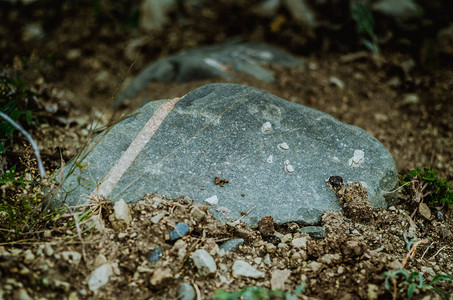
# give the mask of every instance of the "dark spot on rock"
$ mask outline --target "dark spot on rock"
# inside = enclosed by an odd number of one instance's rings
[[[319,239],[324,237],[325,233],[325,228],[321,226],[306,226],[304,227],[297,230],[297,231],[302,233],[306,233],[310,235],[310,237]]]
[[[221,185],[219,186],[224,187],[225,184],[230,182],[229,181],[228,179],[221,179],[221,178],[216,176],[214,180],[214,184],[217,185]]]
[[[343,182],[343,178],[340,176],[330,176],[328,180],[328,184],[335,190],[337,191],[338,190],[342,187],[344,183]]]

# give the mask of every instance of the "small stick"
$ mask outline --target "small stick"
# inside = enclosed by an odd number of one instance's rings
[[[422,260],[426,254],[431,247],[433,246],[434,242],[432,242],[426,249],[421,257]]]
[[[228,222],[227,224],[233,227],[234,227],[239,224],[242,219],[246,216],[254,209],[255,209],[256,206],[253,207],[249,210],[242,216],[240,218],[233,222]]]
[[[86,264],[87,262],[85,248],[84,240],[83,239],[81,231],[82,233],[82,231],[80,227],[79,221],[78,219],[78,215],[74,212],[73,211],[72,215],[74,219],[76,227],[76,230],[79,238],[81,242],[82,248],[82,252],[83,258],[85,262]]]
[[[444,246],[438,250],[429,260],[433,259],[433,258],[439,254],[443,249],[447,248],[447,246]]]
[[[412,245],[411,249],[410,250],[407,254],[402,264],[403,268],[404,268],[410,256],[412,258],[415,253],[417,246],[421,244],[425,244],[429,242],[428,241],[427,239],[423,239],[423,240],[418,241]]]
[[[199,288],[197,284],[195,282],[193,285],[196,292],[197,298],[197,300],[202,300],[201,293]]]

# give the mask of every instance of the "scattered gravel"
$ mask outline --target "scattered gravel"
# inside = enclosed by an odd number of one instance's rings
[[[306,285],[305,295],[317,299],[341,297],[351,293],[362,298],[388,298],[392,296],[385,288],[382,274],[386,271],[400,268],[407,251],[402,233],[412,231],[412,235],[421,239],[427,236],[431,237],[430,247],[421,249],[408,261],[407,270],[422,272],[428,281],[436,274],[452,274],[451,253],[451,211],[446,212],[444,222],[426,220],[422,218],[414,221],[410,219],[410,213],[400,206],[387,210],[376,209],[365,219],[356,217],[354,210],[348,218],[340,211],[324,213],[320,226],[301,233],[298,224],[274,225],[271,217],[265,217],[255,230],[240,222],[224,223],[214,219],[205,205],[194,205],[190,199],[184,198],[169,200],[162,196],[154,194],[145,197],[137,204],[127,204],[132,219],[126,227],[124,219],[114,217],[116,212],[113,207],[105,206],[103,216],[106,228],[101,231],[85,231],[82,235],[83,243],[77,233],[68,236],[67,231],[77,231],[66,218],[56,219],[50,233],[32,245],[0,245],[0,294],[5,299],[67,298],[73,300],[77,299],[124,298],[195,299],[199,296],[210,300],[218,289],[236,291],[249,286],[261,286],[291,292],[304,281]],[[447,291],[453,291],[451,284],[440,281],[436,286]],[[324,233],[323,237],[309,235],[310,231]],[[154,223],[156,215],[161,219]],[[113,221],[124,225],[115,226]],[[424,294],[435,295],[427,290]]]

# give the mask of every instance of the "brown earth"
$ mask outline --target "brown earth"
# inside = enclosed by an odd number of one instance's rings
[[[427,219],[414,211],[417,206],[409,196],[400,194],[398,204],[386,210],[372,210],[366,205],[367,197],[360,188],[348,187],[345,195],[338,195],[346,204],[345,212],[328,212],[321,219],[326,231],[324,239],[315,239],[297,232],[299,224],[287,224],[276,229],[280,234],[280,243],[273,244],[265,241],[259,231],[243,225],[232,226],[214,220],[204,206],[195,207],[188,199],[169,200],[157,195],[149,195],[141,202],[131,206],[132,223],[127,226],[109,217],[112,213],[111,205],[94,201],[94,206],[83,208],[101,216],[107,228],[101,231],[85,229],[85,225],[74,221],[74,214],[61,214],[51,226],[39,228],[18,238],[10,238],[8,229],[2,228],[4,241],[0,241],[0,299],[176,299],[179,283],[186,282],[194,287],[197,299],[212,299],[218,289],[236,291],[247,286],[276,287],[275,279],[288,269],[289,275],[279,288],[291,292],[304,281],[307,286],[298,299],[390,299],[394,288],[385,289],[384,272],[404,268],[411,272],[420,272],[427,283],[437,274],[453,275],[453,210],[451,206],[431,207],[433,218]],[[321,110],[344,122],[361,127],[381,141],[394,157],[399,172],[404,172],[419,167],[428,167],[439,170],[441,176],[453,184],[453,109],[451,98],[453,87],[453,71],[445,65],[429,71],[420,64],[417,57],[387,50],[376,57],[366,52],[354,51],[349,53],[318,53],[300,57],[305,64],[295,70],[272,66],[277,83],[267,85],[239,74],[237,82],[267,90],[285,99]],[[7,71],[22,75],[42,97],[43,114],[53,121],[28,129],[37,140],[49,169],[59,165],[59,149],[66,160],[80,150],[90,133],[90,124],[97,121],[106,124],[136,109],[144,99],[162,99],[181,96],[201,85],[224,80],[209,80],[184,83],[152,83],[141,95],[127,102],[120,112],[111,111],[110,106],[119,88],[158,54],[140,54],[136,48],[129,57],[126,50],[131,39],[145,38],[143,50],[157,51],[151,37],[137,34],[125,37],[102,27],[97,37],[85,38],[91,35],[80,29],[93,30],[93,21],[82,18],[80,13],[67,20],[41,45],[38,41],[33,55],[27,63],[10,52],[11,60],[3,63],[10,66]],[[169,42],[162,55],[205,42],[192,27],[180,32],[177,26],[171,26],[165,36],[157,34],[157,43]],[[201,276],[190,257],[196,249],[206,249],[216,261],[217,271],[207,276]],[[108,283],[96,291],[89,290],[86,280],[95,267],[109,263],[113,271]],[[266,274],[262,278],[237,278],[232,275],[232,264],[241,258]],[[184,222],[190,226],[190,234],[175,242],[168,242],[168,234],[178,222]],[[225,239],[242,237],[246,241],[236,252],[222,253],[218,247]],[[53,47],[60,52],[53,65],[42,67],[44,53]],[[18,142],[5,164],[13,165],[25,150]],[[410,240],[415,237],[420,241],[413,256],[409,257],[403,234]],[[156,264],[147,261],[150,251],[160,246],[164,255]],[[440,296],[425,287],[414,299],[435,299]],[[397,298],[407,298],[407,287],[400,278],[397,289]],[[453,295],[452,282],[439,281],[435,286]],[[364,219],[357,207],[361,202],[368,213]],[[408,94],[417,94],[418,101],[403,101]],[[332,77],[339,79],[345,86],[334,85]],[[293,240],[307,240],[305,245],[296,245]],[[160,214],[162,218],[156,224],[150,220]],[[28,43],[15,40],[16,48]],[[46,108],[57,105],[56,113]],[[259,34],[256,41],[264,41]]]

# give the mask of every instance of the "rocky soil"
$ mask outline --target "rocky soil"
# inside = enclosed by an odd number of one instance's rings
[[[366,299],[389,298],[393,289],[385,290],[383,272],[402,268],[423,274],[424,280],[429,281],[437,274],[452,274],[452,209],[440,221],[436,219],[431,221],[418,217],[414,221],[402,205],[393,206],[386,210],[351,211],[345,215],[341,212],[330,212],[323,215],[322,222],[325,232],[313,236],[298,231],[302,226],[292,223],[274,228],[271,218],[261,221],[259,228],[252,229],[240,222],[223,223],[215,220],[204,205],[193,205],[190,200],[184,198],[169,200],[160,195],[150,194],[135,205],[116,205],[114,210],[109,203],[93,202],[92,208],[84,207],[94,214],[72,225],[73,217],[63,215],[49,228],[40,233],[39,241],[21,241],[21,246],[8,244],[0,247],[1,293],[4,299],[107,299],[133,298],[140,299],[213,299],[218,289],[237,291],[250,285],[292,292],[301,283],[307,284],[299,299]],[[357,185],[347,187],[344,197],[366,202],[366,193]],[[408,258],[408,244],[415,236],[421,242],[413,255]],[[453,291],[451,282],[441,282],[436,285],[449,293]],[[437,299],[435,292],[424,289],[419,296]],[[397,293],[404,298],[405,290]],[[187,232],[181,224],[188,225]]]
[[[376,299],[407,298],[408,285],[399,275],[395,294],[392,280],[385,286],[385,272],[403,268],[422,275],[426,284],[438,274],[453,276],[453,207],[446,205],[431,208],[428,219],[415,210],[417,206],[411,197],[400,193],[394,205],[386,210],[369,208],[365,192],[358,184],[333,190],[344,207],[344,212],[328,212],[322,218],[323,235],[319,227],[311,236],[303,231],[314,230],[299,224],[273,226],[271,217],[266,217],[258,228],[250,228],[241,223],[215,221],[204,206],[194,206],[189,198],[169,199],[157,194],[149,194],[138,204],[118,206],[115,210],[105,199],[90,199],[89,205],[62,212],[54,220],[17,234],[7,226],[5,218],[0,218],[0,299],[176,299],[213,299],[218,290],[234,291],[253,286],[292,292],[304,282],[305,288],[297,299]],[[220,80],[206,80],[183,83],[153,83],[139,96],[126,102],[120,110],[113,111],[110,106],[122,85],[152,60],[191,46],[223,40],[228,32],[217,33],[213,24],[215,18],[197,20],[180,34],[181,28],[176,22],[157,35],[134,32],[126,34],[117,28],[99,26],[90,8],[72,8],[57,13],[68,13],[60,23],[46,23],[44,28],[56,28],[42,40],[24,39],[21,26],[30,22],[29,16],[16,13],[4,15],[5,23],[0,26],[0,34],[4,40],[0,47],[8,55],[2,56],[2,73],[19,75],[39,96],[36,112],[43,122],[26,128],[38,142],[47,169],[52,170],[78,153],[96,128],[114,122],[134,110],[146,99],[161,99],[179,97],[201,85]],[[453,107],[450,100],[453,87],[453,71],[447,62],[437,64],[434,68],[427,68],[417,56],[389,49],[376,56],[353,47],[344,53],[313,51],[308,54],[299,53],[304,65],[294,69],[273,67],[276,83],[267,84],[239,75],[238,82],[269,91],[282,98],[321,110],[344,122],[361,127],[378,138],[393,155],[399,172],[426,166],[437,170],[453,184]],[[16,164],[19,170],[24,170],[23,158],[31,155],[25,140],[17,134],[10,153],[2,158],[2,167],[8,168]],[[275,46],[295,50],[294,45],[285,44],[285,36],[299,37],[303,34],[287,29],[273,42]],[[413,294],[413,299],[442,299],[433,290],[426,287]],[[453,296],[453,283],[442,280],[433,285]],[[266,43],[263,34],[249,32],[247,38]],[[6,186],[2,186],[2,201],[9,200]],[[209,28],[210,36],[199,33],[204,27]]]
[[[17,239],[2,241],[0,250],[1,294],[4,299],[90,299],[135,298],[174,299],[181,291],[181,283],[194,296],[183,299],[212,299],[219,289],[234,291],[250,286],[281,289],[290,293],[303,282],[307,286],[298,298],[310,297],[316,299],[371,299],[392,297],[393,286],[386,290],[384,272],[401,268],[410,249],[405,239],[423,241],[403,266],[409,271],[423,274],[425,284],[437,274],[453,275],[452,220],[452,207],[432,208],[432,219],[428,220],[417,213],[411,218],[416,206],[408,196],[400,195],[396,205],[387,210],[372,210],[365,205],[366,216],[349,204],[344,216],[341,212],[326,213],[321,220],[326,233],[323,238],[313,238],[298,231],[300,224],[288,224],[278,227],[274,238],[241,224],[234,226],[215,221],[204,207],[194,207],[188,199],[168,200],[154,194],[131,208],[132,221],[128,226],[117,226],[110,206],[95,201],[95,207],[102,204],[102,210],[86,207],[104,220],[105,230],[97,231],[76,223],[72,213],[63,215],[51,226],[40,228]],[[453,86],[451,71],[442,69],[431,77],[424,77],[427,84],[413,89],[419,100],[407,101],[401,87],[392,87],[391,69],[395,60],[409,59],[397,55],[384,59],[381,66],[371,57],[352,63],[341,63],[344,55],[324,58],[304,57],[306,65],[295,70],[275,69],[278,82],[271,86],[245,78],[241,82],[265,89],[292,101],[311,106],[331,114],[342,121],[362,127],[378,138],[391,152],[400,171],[426,166],[437,169],[451,181],[452,165],[451,106],[447,103],[449,87]],[[83,105],[67,103],[75,109],[66,109],[60,97],[53,100],[60,107],[56,114],[68,122],[57,122],[51,127],[44,124],[30,131],[42,146],[43,156],[47,155],[47,166],[58,165],[54,160],[59,148],[67,158],[75,154],[90,134],[90,120],[106,122],[113,113],[107,109],[103,116],[95,106],[89,114]],[[182,84],[153,83],[144,93],[152,99],[167,98],[183,94],[208,81],[198,81]],[[169,234],[179,222],[187,224],[190,232],[176,241],[169,241]],[[244,239],[235,251],[225,252],[220,246],[229,239]],[[193,255],[197,249],[204,249],[202,261],[211,261],[211,266],[198,267]],[[397,298],[407,298],[407,286],[400,277],[397,288]],[[439,295],[428,289],[423,290],[413,298],[437,299]],[[243,260],[250,269],[245,275],[233,271],[233,266]],[[435,286],[451,294],[453,290],[451,282],[440,281]],[[124,113],[132,111],[141,101],[140,95],[123,109]],[[331,82],[333,76],[339,77],[346,87],[341,88]],[[53,91],[64,91],[59,95],[72,95],[66,88],[54,86]],[[149,261],[151,253],[160,258],[155,262]],[[24,149],[18,146],[18,154]]]

